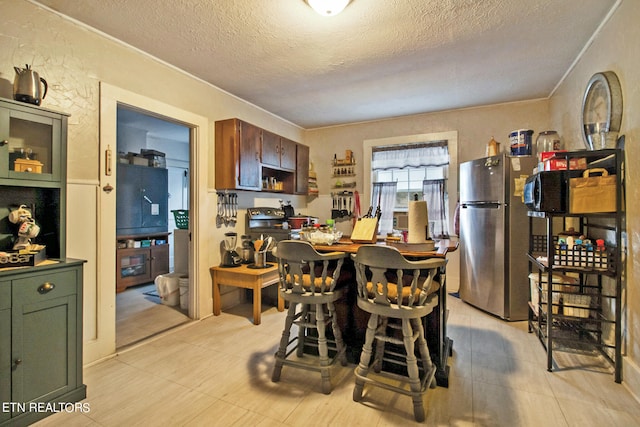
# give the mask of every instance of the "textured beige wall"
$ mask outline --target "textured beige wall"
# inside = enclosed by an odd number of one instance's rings
[[[69,222],[83,224],[83,233],[76,233],[71,229],[67,238],[68,255],[86,259],[84,281],[85,299],[85,364],[105,355],[87,351],[87,342],[92,349],[95,342],[100,348],[113,346],[112,333],[97,333],[110,318],[102,316],[104,311],[115,310],[108,302],[99,299],[105,285],[99,279],[103,274],[115,274],[100,271],[100,244],[86,236],[98,236],[100,225],[99,214],[100,192],[99,119],[100,83],[105,82],[110,85],[206,118],[210,121],[209,132],[203,137],[201,151],[207,154],[214,145],[213,121],[233,117],[238,117],[296,141],[301,141],[303,130],[291,124],[222,91],[122,44],[24,0],[0,0],[0,97],[12,98],[13,67],[29,64],[49,83],[49,92],[43,102],[42,107],[70,114],[68,141]],[[207,265],[217,265],[220,261],[220,254],[217,247],[227,229],[212,226],[199,229],[200,240],[208,245],[197,249],[209,259]],[[209,201],[204,204],[202,215],[215,219],[216,194],[204,184],[198,189]],[[253,198],[244,196],[239,199],[246,206],[253,205]],[[244,231],[244,218],[240,218],[236,229]],[[206,286],[210,279],[207,273],[199,286]],[[212,176],[215,167],[212,161],[207,171]],[[109,327],[115,330],[115,322]]]
[[[548,110],[548,102],[544,100],[504,104],[477,108],[402,117],[393,119],[310,130],[306,132],[305,141],[312,147],[323,147],[323,150],[312,150],[311,159],[318,174],[318,182],[320,193],[326,194],[330,192],[331,161],[335,152],[339,158],[344,157],[345,148],[353,150],[357,163],[357,175],[362,176],[362,162],[367,160],[362,158],[364,140],[410,135],[451,131],[458,131],[458,158],[461,162],[485,156],[486,143],[493,137],[500,143],[502,150],[509,150],[508,134],[513,130],[527,128],[537,132],[549,129]],[[361,178],[358,182],[358,191],[363,192]]]
[[[640,160],[640,86],[638,82],[638,71],[640,67],[640,29],[637,22],[640,15],[640,2],[636,0],[623,0],[620,6],[597,35],[574,69],[552,97],[550,105],[551,121],[569,143],[569,148],[584,149],[584,144],[581,135],[581,110],[583,93],[590,78],[594,73],[609,70],[616,72],[621,84],[624,103],[621,134],[626,136],[626,213],[628,242],[626,295],[623,301],[623,334],[625,338],[623,370],[624,385],[632,390],[636,397],[640,397],[640,290],[638,286],[640,279],[640,257],[637,252],[640,247]]]

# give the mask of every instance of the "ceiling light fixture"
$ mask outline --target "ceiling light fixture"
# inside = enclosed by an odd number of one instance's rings
[[[319,14],[325,16],[333,16],[338,14],[349,4],[351,0],[307,0],[307,2],[311,8],[312,8]]]

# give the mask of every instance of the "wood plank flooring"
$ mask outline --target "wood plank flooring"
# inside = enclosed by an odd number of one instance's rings
[[[116,348],[121,349],[138,343],[143,340],[190,321],[187,311],[181,309],[180,305],[172,306],[161,304],[160,296],[152,296],[145,294],[156,290],[154,283],[127,288],[124,292],[116,294]]]
[[[352,399],[354,364],[342,368],[338,363],[332,373],[334,389],[331,395],[321,394],[320,374],[284,367],[280,383],[270,381],[275,353],[285,316],[273,307],[264,307],[261,325],[255,326],[250,322],[251,304],[247,303],[225,311],[221,315],[193,323],[120,353],[116,357],[85,368],[89,411],[85,413],[59,413],[40,422],[38,426],[362,426],[372,427],[415,425],[410,398],[379,389],[366,387],[363,402],[355,403]],[[430,389],[426,396],[427,420],[421,425],[436,426],[640,426],[640,405],[622,384],[615,384],[610,367],[598,358],[558,353],[558,369],[552,373],[546,371],[546,355],[537,338],[527,332],[526,322],[503,322],[450,296],[449,335],[454,341],[449,388]]]

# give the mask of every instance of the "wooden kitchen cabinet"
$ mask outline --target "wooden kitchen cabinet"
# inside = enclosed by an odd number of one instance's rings
[[[43,402],[54,408],[57,403],[77,402],[86,398],[86,387],[83,383],[82,366],[82,299],[82,260],[67,260],[59,263],[35,267],[31,269],[7,270],[0,272],[0,364],[0,396],[3,402],[15,402],[8,412],[0,411],[0,426],[26,426],[55,412],[29,410],[31,402]]]
[[[279,169],[292,170],[292,171],[296,169],[296,142],[290,140],[263,129],[262,134],[262,164],[271,167]]]
[[[236,190],[247,190],[296,194],[306,194],[308,183],[308,168],[309,148],[274,133],[255,126],[238,119],[229,119],[215,122],[216,139],[215,144],[215,187],[219,190],[231,189]],[[271,179],[282,185],[277,188],[270,188]]]
[[[119,245],[128,240],[132,240],[141,242],[153,239],[159,239],[165,243],[136,248],[118,248],[116,252],[116,263],[117,267],[116,276],[116,292],[122,292],[128,287],[146,283],[153,282],[158,275],[166,274],[170,272],[169,257],[169,245],[166,241],[169,233],[157,233],[157,234],[122,236],[117,237]]]
[[[260,157],[262,129],[238,119],[228,119],[215,122],[215,185],[217,189],[232,189],[261,190],[262,186]]]
[[[296,194],[308,194],[309,180],[309,147],[301,144],[297,144],[296,151],[296,168],[295,191]]]

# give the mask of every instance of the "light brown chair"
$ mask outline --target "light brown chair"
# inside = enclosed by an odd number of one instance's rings
[[[359,363],[355,370],[356,379],[353,394],[353,401],[361,401],[365,383],[412,397],[415,421],[422,422],[425,418],[423,397],[429,386],[436,387],[434,376],[437,367],[432,363],[424,334],[422,319],[431,312],[438,303],[437,291],[440,287],[435,278],[446,263],[445,258],[433,258],[421,261],[408,261],[395,248],[376,245],[366,245],[359,248],[354,258],[356,270],[358,307],[370,314],[364,344]],[[416,356],[415,345],[417,340],[420,365]],[[371,364],[374,345],[375,343],[375,357]]]
[[[278,261],[279,277],[279,294],[289,305],[287,316],[278,351],[275,355],[275,364],[272,376],[272,382],[279,382],[283,365],[321,372],[322,390],[325,394],[331,393],[330,367],[338,359],[344,367],[347,363],[345,349],[340,329],[338,325],[334,304],[344,293],[335,287],[346,255],[344,252],[318,253],[310,243],[296,240],[286,240],[278,243],[275,254]],[[324,330],[329,323],[332,328],[333,338],[328,338]],[[297,325],[297,336],[290,340],[293,325]]]

